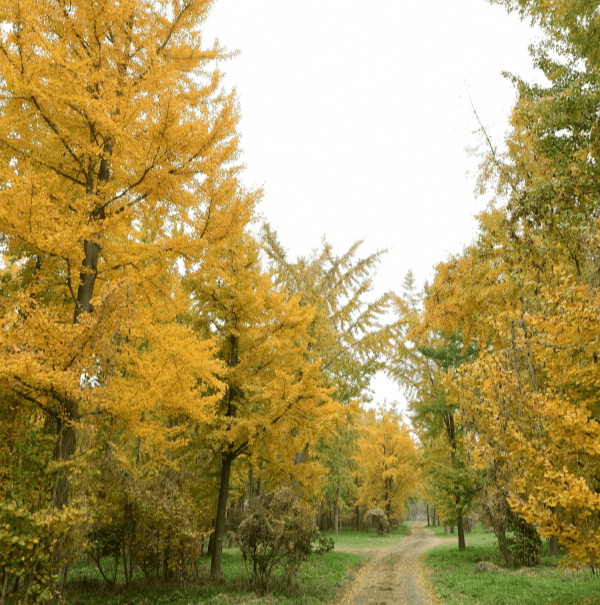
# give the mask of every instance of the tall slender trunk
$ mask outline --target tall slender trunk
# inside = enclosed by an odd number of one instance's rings
[[[459,550],[465,550],[466,546],[465,539],[464,523],[464,519],[462,515],[459,515],[457,523],[458,531],[458,546]]]
[[[225,529],[228,495],[232,463],[234,459],[233,454],[223,454],[220,478],[220,487],[215,528],[213,535],[213,539],[210,575],[213,580],[218,581],[222,581],[223,577],[222,564],[222,557],[223,541]]]
[[[335,534],[337,535],[339,534],[340,516],[340,508],[339,504],[340,494],[340,489],[339,486],[336,490],[336,498],[334,504],[334,526]]]
[[[210,575],[213,580],[222,581],[224,576],[222,569],[222,554],[227,508],[229,487],[232,463],[242,449],[238,449],[237,453],[233,452],[234,445],[230,443],[230,448],[222,453],[219,494],[215,529],[212,535],[213,540],[211,553],[211,566]],[[235,418],[237,414],[237,408],[235,404],[236,390],[232,385],[228,384],[225,401],[226,406],[225,417],[230,418]],[[238,350],[238,338],[234,333],[228,337],[229,345],[228,366],[232,368],[238,365],[239,361]]]
[[[91,302],[94,291],[95,283],[97,276],[98,262],[100,250],[100,246],[97,242],[90,240],[84,240],[84,258],[80,275],[80,281],[77,294],[76,308],[74,314],[74,323],[78,323],[79,319],[83,313],[91,312],[93,309]]]

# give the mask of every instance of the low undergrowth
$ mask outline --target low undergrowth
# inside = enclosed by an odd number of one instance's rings
[[[226,579],[224,583],[213,583],[209,577],[210,560],[207,556],[199,565],[196,579],[187,583],[168,583],[148,580],[140,576],[133,580],[132,585],[126,590],[122,583],[123,579],[117,576],[117,584],[112,586],[103,581],[94,564],[81,561],[71,569],[68,588],[67,603],[71,605],[104,605],[108,603],[116,605],[228,605],[322,605],[333,601],[347,577],[368,557],[368,551],[389,546],[396,543],[411,532],[409,527],[403,526],[379,537],[376,531],[364,531],[342,530],[337,536],[332,532],[324,532],[324,537],[333,538],[335,545],[334,550],[320,554],[312,554],[300,566],[295,578],[295,586],[289,587],[284,573],[275,577],[268,595],[258,596],[250,589],[251,581],[238,548],[227,548],[223,554],[223,569]]]
[[[71,605],[104,605],[108,603],[118,605],[155,605],[170,604],[174,605],[205,604],[217,605],[226,604],[319,605],[333,600],[342,581],[350,569],[364,561],[365,555],[330,552],[323,555],[312,555],[300,566],[296,578],[296,585],[290,589],[283,577],[276,577],[269,595],[258,597],[250,590],[250,579],[246,573],[241,554],[238,550],[231,549],[223,554],[223,569],[226,579],[224,583],[212,583],[209,578],[210,559],[200,565],[198,580],[188,583],[170,583],[135,580],[127,590],[121,585],[110,586],[99,579],[90,579],[93,570],[88,570],[88,579],[70,582],[67,602]]]
[[[530,568],[503,568],[500,563],[494,534],[480,527],[466,536],[467,548],[462,552],[458,550],[456,534],[445,535],[442,528],[431,528],[445,543],[428,552],[425,561],[430,571],[430,576],[439,598],[444,605],[600,605],[600,580],[588,571],[565,571],[559,566],[560,556],[550,555],[545,544],[542,553],[540,566]],[[476,565],[483,561],[489,561],[498,566],[497,571],[476,573]]]

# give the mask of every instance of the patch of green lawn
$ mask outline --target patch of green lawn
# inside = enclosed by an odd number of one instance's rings
[[[334,540],[336,549],[340,551],[359,550],[384,548],[396,544],[406,536],[410,534],[410,527],[402,523],[398,528],[390,530],[390,532],[379,536],[376,529],[371,529],[368,531],[358,531],[351,529],[341,529],[337,535],[332,531],[322,532],[325,536]]]
[[[477,527],[475,532],[466,535],[467,549],[460,552],[454,539],[427,552],[425,563],[432,571],[431,578],[440,600],[446,605],[540,605],[544,604],[593,605],[600,604],[600,580],[591,576],[589,572],[564,572],[556,567],[558,558],[543,553],[541,565],[534,568],[512,569],[501,569],[495,573],[475,573],[475,566],[482,561],[491,561],[498,564],[495,534]]]

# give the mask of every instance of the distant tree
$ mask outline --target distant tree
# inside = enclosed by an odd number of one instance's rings
[[[458,526],[458,546],[461,551],[466,547],[465,540],[464,519],[482,488],[482,473],[474,468],[464,435],[465,427],[459,416],[459,403],[448,397],[444,383],[444,376],[477,357],[477,348],[473,342],[466,344],[459,330],[445,335],[435,330],[430,330],[424,322],[424,301],[427,296],[427,290],[421,295],[416,294],[413,277],[410,273],[405,280],[403,296],[397,297],[395,305],[398,318],[392,329],[394,336],[388,371],[407,391],[412,423],[421,443],[423,470],[426,480],[428,497],[444,515]]]
[[[375,298],[370,295],[376,268],[384,252],[379,252],[363,257],[358,256],[361,242],[357,242],[341,255],[337,255],[326,241],[310,255],[291,261],[271,228],[265,225],[263,232],[264,249],[278,283],[286,287],[290,293],[299,297],[301,306],[310,306],[313,315],[308,329],[312,340],[309,346],[311,358],[321,360],[321,366],[327,385],[335,389],[330,395],[344,406],[346,421],[338,425],[336,433],[319,444],[316,456],[328,470],[325,497],[334,514],[334,527],[338,526],[342,507],[348,502],[353,502],[355,492],[353,478],[357,432],[354,423],[357,417],[357,406],[371,399],[370,384],[375,374],[382,369],[389,336],[384,320],[392,297],[391,292]]]
[[[359,497],[359,502],[369,508],[378,507],[385,511],[388,518],[402,519],[409,498],[417,488],[419,483],[419,468],[418,457],[414,442],[407,427],[401,422],[401,418],[395,411],[380,408],[376,410],[371,409],[365,412],[362,424],[363,432],[358,442],[358,451],[355,457],[358,463],[357,478]]]

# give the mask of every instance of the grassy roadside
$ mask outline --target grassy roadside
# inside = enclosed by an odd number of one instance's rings
[[[334,600],[346,581],[353,576],[353,571],[365,561],[370,551],[397,543],[410,533],[410,529],[404,526],[381,537],[374,532],[359,532],[344,530],[337,536],[328,531],[325,536],[334,538],[335,549],[322,555],[313,554],[300,567],[296,580],[296,587],[291,593],[283,588],[284,578],[275,579],[272,593],[260,598],[248,589],[248,575],[238,548],[225,549],[223,556],[223,569],[227,580],[222,585],[209,581],[210,559],[201,562],[198,581],[186,585],[158,583],[150,584],[139,581],[126,591],[123,586],[110,586],[103,582],[94,567],[80,564],[71,573],[68,600],[69,605],[204,605],[323,605]]]
[[[510,569],[500,568],[497,572],[475,573],[475,566],[482,561],[490,561],[499,565],[494,534],[479,527],[466,537],[467,549],[463,552],[458,551],[456,534],[445,535],[442,528],[430,528],[445,542],[427,553],[425,563],[430,570],[430,577],[440,600],[445,605],[586,605],[600,605],[600,579],[593,578],[588,571],[573,572],[563,571],[558,567],[559,557],[550,555],[547,551],[543,550],[541,566],[534,568]]]

